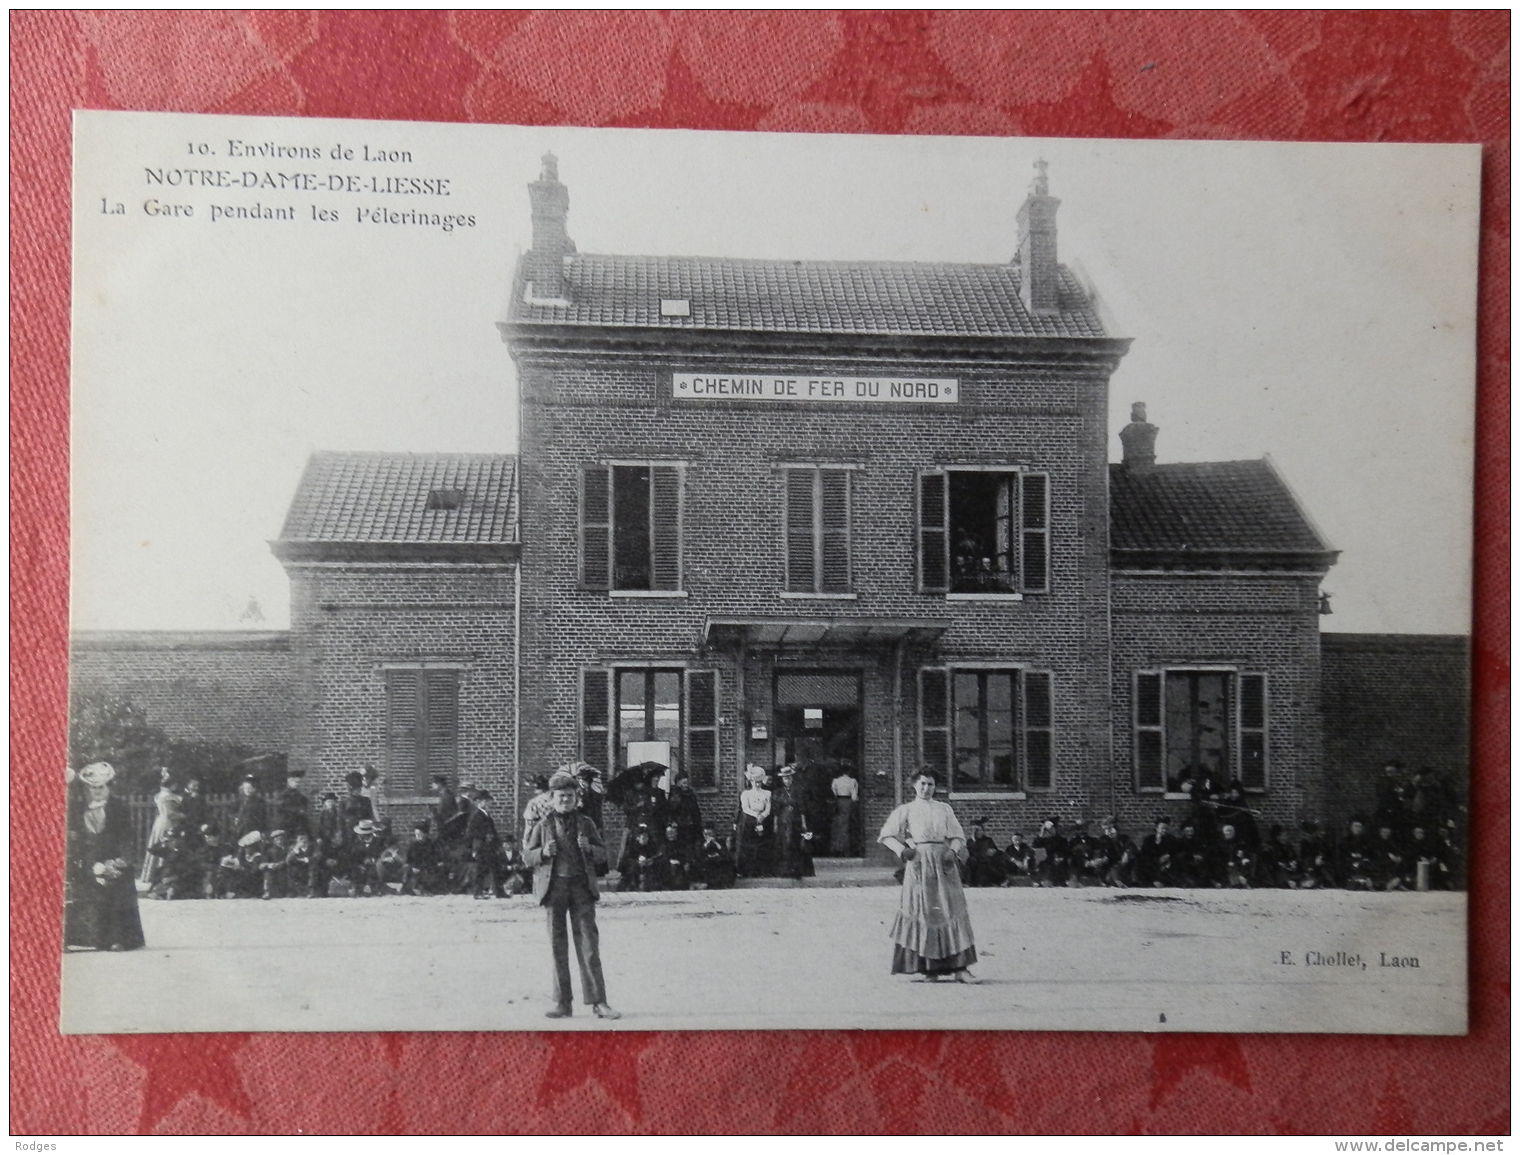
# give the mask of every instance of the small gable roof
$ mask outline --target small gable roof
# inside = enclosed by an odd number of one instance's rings
[[[282,556],[296,556],[303,546],[328,545],[450,547],[516,547],[518,530],[517,459],[514,455],[441,453],[339,452],[315,452],[307,462],[275,549]]]
[[[1137,470],[1118,463],[1110,466],[1110,548],[1119,569],[1134,565],[1191,563],[1232,567],[1330,566],[1337,556],[1319,533],[1269,459],[1168,464]]]

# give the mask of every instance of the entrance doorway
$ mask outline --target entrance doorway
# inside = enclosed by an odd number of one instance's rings
[[[794,763],[797,768],[795,786],[803,805],[815,857],[862,857],[863,838],[861,820],[864,784],[862,773],[862,677],[858,671],[790,670],[776,673],[774,691],[775,763]]]

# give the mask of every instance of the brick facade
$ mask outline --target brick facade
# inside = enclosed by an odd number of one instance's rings
[[[1318,574],[1147,573],[1116,571],[1112,581],[1113,649],[1113,742],[1112,809],[1126,832],[1144,833],[1158,814],[1168,814],[1176,824],[1192,807],[1186,799],[1138,789],[1135,764],[1134,674],[1141,669],[1214,667],[1267,674],[1267,786],[1251,793],[1250,806],[1262,812],[1261,823],[1293,824],[1324,813],[1325,799],[1322,773],[1323,721],[1320,706],[1320,641],[1318,629]]]
[[[924,664],[1003,661],[1050,671],[1055,683],[1056,782],[1050,794],[987,803],[988,809],[1022,826],[1053,807],[1073,813],[1107,774],[1106,386],[1112,353],[1054,367],[926,348],[882,360],[812,361],[801,354],[777,362],[721,343],[701,351],[764,371],[871,376],[958,376],[963,398],[955,407],[672,400],[671,373],[691,367],[691,354],[675,349],[645,351],[636,361],[586,351],[570,357],[517,348],[522,405],[523,752],[528,765],[549,765],[582,755],[578,714],[580,672],[586,665],[690,665],[721,670],[720,779],[703,804],[725,828],[736,805],[742,761],[777,762],[774,749],[739,748],[740,722],[769,720],[771,675],[778,666],[859,672],[865,679],[864,822],[879,824],[903,793],[899,773],[918,764],[917,671]],[[918,592],[917,491],[919,470],[958,464],[1028,468],[1051,476],[1051,591],[1014,601],[971,601]],[[684,462],[682,596],[625,597],[580,587],[578,501],[582,468],[599,461]],[[851,598],[785,596],[782,472],[785,463],[841,465],[851,468]],[[940,619],[947,625],[933,652],[904,653],[901,703],[893,710],[893,648],[749,654],[744,711],[736,708],[737,653],[702,643],[707,619],[726,615],[799,618]],[[894,712],[901,728],[894,747]]]
[[[425,814],[432,800],[425,791],[408,786],[407,773],[387,767],[385,670],[388,665],[441,663],[459,669],[457,779],[490,789],[498,818],[511,813],[516,800],[515,711],[515,571],[511,564],[396,563],[372,564],[287,562],[291,585],[297,704],[301,720],[291,751],[291,764],[308,772],[308,793],[341,792],[343,775],[371,763],[384,775],[392,819],[398,827]]]
[[[291,692],[293,665],[290,634],[283,631],[82,631],[72,636],[70,663],[71,693],[101,693],[130,701],[146,710],[149,722],[175,739],[229,743],[275,753],[287,752],[294,732],[296,712]]]
[[[1326,633],[1321,639],[1327,813],[1340,823],[1354,813],[1372,814],[1375,802],[1374,781],[1384,760],[1398,757],[1411,772],[1427,765],[1441,774],[1465,797],[1469,771],[1469,720],[1470,650],[1467,638],[1458,636],[1382,635]]]

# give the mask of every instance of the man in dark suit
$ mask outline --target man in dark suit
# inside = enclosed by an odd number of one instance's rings
[[[1136,874],[1139,885],[1159,887],[1176,885],[1176,871],[1174,860],[1177,848],[1175,840],[1171,834],[1169,818],[1158,816],[1155,821],[1154,832],[1144,838],[1138,853]]]
[[[474,899],[488,899],[493,894],[497,897],[506,897],[498,869],[500,858],[500,840],[496,823],[487,809],[492,797],[489,791],[482,789],[475,794],[475,808],[469,817],[466,832],[466,842],[469,848],[469,872]]]
[[[265,800],[259,792],[257,779],[252,775],[247,775],[241,781],[238,788],[238,795],[233,834],[235,838],[240,839],[252,832],[261,832],[268,827],[268,818]]]
[[[599,895],[595,867],[607,857],[602,837],[595,824],[579,810],[579,784],[572,775],[557,772],[549,782],[553,811],[530,828],[524,846],[525,862],[534,870],[533,891],[535,900],[545,907],[554,962],[553,1007],[546,1013],[549,1018],[565,1018],[571,1014],[572,993],[568,959],[569,945],[566,922],[574,936],[584,998],[598,1018],[616,1019],[622,1016],[607,1004],[594,907]]]
[[[325,791],[320,797],[316,823],[317,831],[309,873],[308,897],[327,897],[331,879],[336,876],[346,876],[348,869],[348,850],[353,839],[350,828],[346,827],[338,803],[337,794]]]
[[[373,822],[376,818],[370,798],[361,793],[364,783],[363,775],[355,770],[345,775],[346,795],[340,800],[339,810],[345,824],[351,830],[363,821],[368,820]]]
[[[297,834],[310,834],[310,800],[299,788],[305,771],[294,769],[287,772],[285,788],[276,796],[274,808],[274,822],[285,831],[292,842]]]

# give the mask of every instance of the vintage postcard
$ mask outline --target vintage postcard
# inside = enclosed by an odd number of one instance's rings
[[[892,1028],[1461,1034],[1467,1026],[1468,665],[1479,149],[1475,147],[722,134],[79,112],[75,124],[71,684],[62,1024],[64,1032]]]

